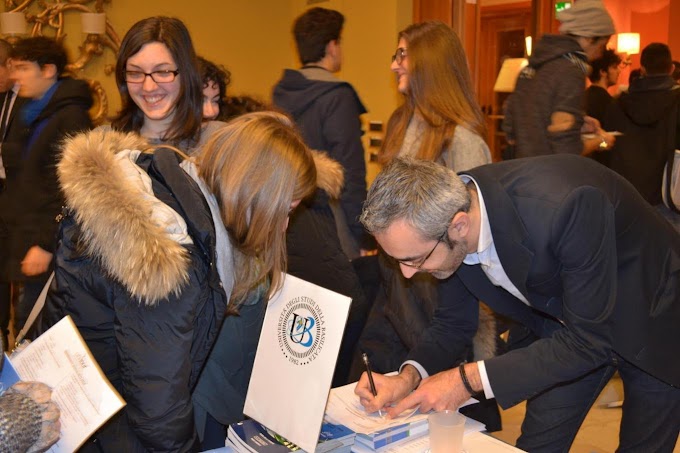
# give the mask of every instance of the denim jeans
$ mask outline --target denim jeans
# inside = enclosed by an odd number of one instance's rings
[[[662,382],[615,355],[611,364],[605,365],[576,380],[555,386],[527,401],[526,414],[522,427],[522,433],[517,442],[517,447],[530,452],[568,452],[577,433],[590,408],[615,371],[619,371],[623,383],[625,396],[622,411],[622,419],[620,427],[618,452],[672,452],[680,432],[680,390]]]

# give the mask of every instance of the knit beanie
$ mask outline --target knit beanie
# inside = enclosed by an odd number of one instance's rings
[[[600,0],[579,0],[574,2],[573,6],[557,14],[557,18],[561,23],[559,30],[561,34],[569,34],[584,37],[602,37],[612,35],[616,33],[614,24],[611,17]]]

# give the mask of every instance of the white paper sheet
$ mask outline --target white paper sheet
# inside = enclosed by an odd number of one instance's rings
[[[394,426],[418,421],[427,418],[427,414],[423,414],[414,409],[403,412],[400,416],[393,419],[382,417],[377,413],[367,414],[360,403],[358,397],[353,393],[357,383],[352,383],[347,385],[335,388],[331,390],[326,409],[326,418],[333,423],[342,424],[346,426],[357,433],[368,434]],[[471,398],[460,407],[479,402]],[[481,425],[481,430],[485,429],[484,425]]]
[[[244,413],[309,452],[313,452],[317,444],[329,390],[349,310],[351,299],[287,274],[282,289],[269,301],[262,329],[245,404]]]
[[[94,359],[69,315],[60,321],[30,344],[12,359],[12,363],[22,380],[42,382],[53,388],[52,399],[59,405],[61,428],[60,439],[48,452],[73,452],[83,443],[107,420],[124,406],[125,402],[110,384]]]

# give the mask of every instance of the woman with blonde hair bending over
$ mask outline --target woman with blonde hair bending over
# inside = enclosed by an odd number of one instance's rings
[[[396,74],[398,89],[404,96],[405,101],[392,115],[388,122],[384,143],[380,153],[380,161],[384,164],[389,162],[396,156],[410,156],[439,162],[456,171],[462,171],[491,162],[489,150],[483,138],[485,131],[483,115],[475,99],[465,54],[459,39],[450,27],[440,22],[425,22],[411,25],[399,33],[398,47],[392,58],[391,70]]]
[[[192,402],[193,390],[226,315],[263,299],[281,284],[281,273],[286,267],[285,233],[289,212],[316,187],[316,170],[313,157],[286,117],[275,113],[253,113],[218,128],[195,157],[181,162],[177,151],[161,145],[152,150],[148,142],[137,134],[108,130],[97,130],[71,138],[65,145],[58,173],[68,206],[60,226],[54,279],[40,325],[43,330],[69,314],[109,380],[127,402],[127,406],[94,435],[81,451],[198,451],[199,444]]]

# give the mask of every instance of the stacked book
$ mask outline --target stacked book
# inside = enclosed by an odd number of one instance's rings
[[[379,452],[411,441],[428,434],[428,423],[427,419],[422,419],[417,421],[387,428],[370,434],[357,434],[351,452],[358,453]]]
[[[301,448],[275,433],[256,421],[251,419],[232,424],[228,428],[227,444],[236,452],[241,453],[283,453],[294,452],[305,453]],[[339,425],[323,422],[317,446],[314,453],[350,453],[350,448],[354,443],[355,433],[343,425]]]

